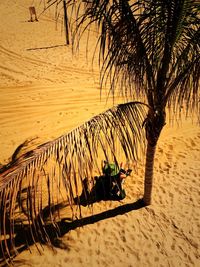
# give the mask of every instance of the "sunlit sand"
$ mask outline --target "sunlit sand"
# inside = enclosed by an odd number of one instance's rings
[[[199,193],[200,183],[200,131],[194,120],[189,119],[178,124],[165,126],[158,145],[155,163],[155,175],[152,205],[148,207],[139,209],[128,204],[135,202],[143,195],[144,161],[139,162],[137,167],[127,179],[125,186],[127,197],[121,201],[103,201],[94,204],[92,212],[86,208],[82,208],[87,219],[82,227],[70,226],[75,229],[63,230],[63,235],[53,250],[44,245],[39,254],[35,246],[31,246],[31,255],[29,250],[24,250],[14,260],[15,266],[68,266],[72,267],[87,266],[113,266],[117,267],[164,266],[200,266],[199,242],[200,238],[200,197]],[[38,22],[27,22],[30,18],[29,9],[33,1],[27,0],[16,1],[6,0],[1,0],[0,7],[1,24],[0,29],[0,149],[0,164],[6,164],[17,146],[27,140],[32,140],[33,146],[52,140],[76,127],[93,116],[107,109],[113,105],[113,98],[107,99],[108,88],[102,91],[102,97],[100,97],[99,72],[97,64],[91,65],[92,53],[86,60],[85,53],[86,49],[84,44],[80,49],[78,55],[72,56],[71,46],[65,46],[65,38],[61,23],[55,24],[53,11],[48,12],[40,17]],[[38,16],[41,12],[42,6],[35,4]],[[90,217],[92,213],[98,215],[96,221]],[[96,37],[94,32],[94,39],[91,45],[91,52]]]

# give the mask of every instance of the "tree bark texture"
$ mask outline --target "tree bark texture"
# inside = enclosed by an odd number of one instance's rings
[[[146,158],[145,174],[144,189],[144,193],[143,200],[146,206],[151,204],[152,191],[153,185],[153,176],[154,162],[154,158],[156,149],[156,145],[152,146],[148,141],[147,147]]]
[[[153,112],[150,110],[146,119],[144,123],[146,132],[147,144],[146,159],[145,172],[144,191],[144,195],[143,200],[146,205],[150,205],[151,203],[151,198],[153,183],[153,179],[154,159],[157,142],[159,138],[161,132],[165,124],[165,111],[160,110],[158,109]]]

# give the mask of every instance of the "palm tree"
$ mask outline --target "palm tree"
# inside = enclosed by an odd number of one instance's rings
[[[189,111],[198,110],[199,97],[198,93],[199,77],[199,37],[200,33],[199,26],[199,7],[196,0],[168,0],[148,1],[150,0],[138,1],[123,0],[111,1],[105,0],[77,1],[69,0],[67,4],[72,4],[77,9],[76,15],[77,17],[75,35],[79,36],[92,25],[96,24],[99,31],[99,53],[102,60],[102,82],[109,75],[111,79],[111,91],[114,93],[118,84],[122,93],[129,95],[137,99],[144,99],[144,103],[148,104],[148,113],[143,124],[145,127],[147,144],[144,193],[143,200],[147,206],[151,203],[154,157],[159,136],[166,122],[166,107],[172,108],[175,113],[180,112],[183,106]]]
[[[96,0],[80,1],[70,0],[66,2],[72,13],[76,15],[75,29],[73,37],[78,36],[95,24],[99,32],[99,37],[97,47],[101,64],[101,83],[111,80],[111,91],[116,94],[116,87],[124,96],[137,100],[119,105],[95,117],[76,129],[52,141],[42,145],[16,159],[0,172],[0,237],[1,247],[5,256],[10,258],[15,248],[14,239],[16,224],[22,225],[23,230],[28,224],[32,240],[36,241],[40,237],[45,241],[49,241],[49,235],[45,229],[47,222],[45,218],[45,210],[47,206],[49,218],[56,232],[60,233],[56,223],[55,207],[62,199],[66,199],[74,217],[77,215],[73,200],[79,196],[84,177],[94,177],[94,169],[99,169],[99,155],[103,154],[106,159],[112,158],[117,164],[118,160],[116,153],[119,143],[126,158],[136,159],[140,145],[146,144],[146,163],[143,202],[147,205],[151,204],[154,157],[159,136],[166,122],[166,107],[176,114],[181,114],[183,107],[187,112],[199,111],[199,75],[200,69],[199,54],[199,17],[197,0],[140,0],[136,1],[122,0]],[[17,215],[26,213],[26,223]],[[26,212],[24,212],[24,206],[23,195],[25,191],[26,197]],[[48,0],[49,5],[57,4],[62,1]],[[9,241],[6,234],[10,235]]]

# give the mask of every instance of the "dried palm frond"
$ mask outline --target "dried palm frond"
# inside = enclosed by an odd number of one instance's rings
[[[122,0],[94,0],[88,1],[76,0],[69,0],[68,3],[74,5],[72,15],[76,17],[76,21],[72,26],[74,30],[73,38],[79,43],[82,35],[84,31],[92,29],[95,24],[99,35],[97,52],[99,56],[101,64],[101,83],[105,82],[109,79],[113,95],[118,90],[124,95],[132,95],[136,99],[141,99],[144,95],[149,105],[152,109],[163,109],[167,106],[174,110],[175,113],[179,114],[182,106],[186,107],[186,111],[199,111],[199,92],[200,62],[200,29],[199,6],[195,0],[151,0],[136,1]],[[90,35],[94,32],[91,30]]]
[[[196,0],[141,0],[136,1],[122,0],[68,0],[66,2],[69,12],[69,19],[72,32],[72,41],[73,47],[78,47],[84,33],[88,30],[88,38],[94,34],[98,36],[96,48],[95,52],[99,53],[99,62],[101,70],[101,85],[108,82],[111,87],[112,94],[115,95],[118,89],[119,94],[124,95],[133,99],[145,99],[153,110],[164,109],[168,106],[176,115],[180,115],[182,111],[181,107],[185,107],[186,112],[199,112],[200,107],[199,102],[200,50],[200,29],[199,6]],[[48,5],[56,5],[60,4],[60,0],[48,0]]]
[[[144,133],[142,129],[142,124],[146,116],[145,105],[139,102],[132,102],[127,104],[121,104],[94,117],[69,133],[45,144],[39,146],[35,149],[26,153],[12,162],[9,168],[0,174],[0,235],[1,249],[6,257],[11,257],[15,250],[15,231],[16,225],[22,225],[21,229],[28,227],[32,241],[42,240],[49,243],[50,239],[45,227],[50,223],[54,225],[55,232],[60,233],[56,223],[60,216],[56,208],[63,201],[67,203],[72,219],[82,216],[80,207],[75,206],[74,199],[79,199],[80,194],[83,189],[83,179],[91,179],[95,174],[100,174],[100,165],[101,159],[111,160],[117,163],[119,159],[117,157],[117,152],[122,151],[126,159],[137,159],[139,151],[144,148],[145,143]],[[48,218],[44,217],[48,214]]]

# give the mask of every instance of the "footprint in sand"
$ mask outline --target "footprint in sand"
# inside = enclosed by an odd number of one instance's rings
[[[173,145],[171,144],[168,145],[169,150],[173,151],[171,150],[173,150]]]
[[[171,244],[171,248],[174,252],[175,248],[175,243],[173,242],[172,246]]]
[[[173,199],[174,195],[173,193],[169,192],[169,196],[172,200]]]
[[[167,193],[166,192],[166,190],[161,186],[160,188],[163,194]]]
[[[89,237],[88,240],[88,245],[91,246],[92,242],[91,241],[91,237]]]
[[[167,159],[171,161],[172,159],[172,153],[166,153],[166,155]]]
[[[196,147],[196,144],[192,138],[190,141],[190,143],[192,147]]]
[[[162,154],[163,154],[163,149],[159,147],[158,148],[158,152]]]
[[[164,163],[167,168],[171,168],[171,165],[167,162]]]
[[[185,154],[183,153],[179,153],[177,156],[177,158],[186,158]]]

